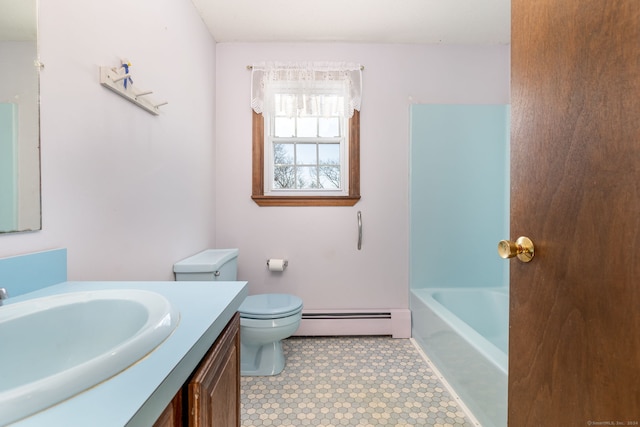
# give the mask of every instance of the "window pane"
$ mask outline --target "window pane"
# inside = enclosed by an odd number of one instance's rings
[[[296,183],[295,170],[294,166],[274,166],[274,177],[273,188],[279,189],[286,188],[296,188],[295,183]]]
[[[286,117],[276,117],[274,120],[274,136],[279,137],[290,137],[295,136],[295,119]]]
[[[318,150],[319,152],[319,164],[330,164],[335,165],[340,163],[340,143],[330,143],[328,144],[319,144]]]
[[[301,165],[316,165],[317,161],[316,150],[317,144],[296,144],[297,149],[296,164]]]
[[[322,188],[327,189],[341,189],[340,174],[340,170],[339,166],[328,166],[324,165],[319,167],[319,177]]]
[[[313,189],[318,188],[317,167],[308,167],[298,167],[298,188],[303,189]]]
[[[337,117],[329,117],[327,118],[319,118],[319,137],[340,137],[340,119]]]
[[[317,117],[307,117],[305,118],[298,118],[298,122],[297,137],[317,137]]]
[[[274,151],[273,154],[274,164],[294,164],[294,144],[273,143],[273,147]]]

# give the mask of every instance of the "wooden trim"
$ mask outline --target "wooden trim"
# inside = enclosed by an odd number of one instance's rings
[[[349,197],[354,198],[360,198],[360,111],[355,110],[353,115],[349,122]]]
[[[264,117],[252,110],[253,115],[252,126],[253,143],[252,166],[252,196],[262,196],[264,193]]]
[[[257,196],[252,196],[253,201],[260,206],[353,206],[359,201],[360,197],[340,196],[269,196],[259,195]]]
[[[353,116],[349,121],[349,196],[264,196],[264,117],[253,110],[252,131],[252,199],[260,206],[354,206],[360,199],[360,112],[356,110]]]

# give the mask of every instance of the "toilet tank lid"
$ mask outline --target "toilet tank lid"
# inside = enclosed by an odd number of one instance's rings
[[[239,251],[238,249],[208,249],[180,261],[174,264],[174,272],[179,273],[196,273],[213,272],[221,269],[224,264],[232,259],[237,258]]]

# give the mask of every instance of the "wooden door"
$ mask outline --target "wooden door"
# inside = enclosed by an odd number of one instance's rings
[[[182,406],[183,408],[182,390],[179,390],[178,392],[160,416],[153,425],[153,427],[183,427],[183,415]]]
[[[199,366],[188,386],[188,409],[189,427],[240,427],[240,337],[239,333],[240,323],[239,316],[237,312]]]
[[[639,425],[640,421],[640,0],[512,0],[512,34],[511,237],[529,236],[536,246],[536,256],[529,264],[511,260],[511,293],[509,371],[509,426],[544,426]]]

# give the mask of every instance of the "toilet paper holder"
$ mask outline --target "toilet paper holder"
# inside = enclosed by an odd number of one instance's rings
[[[281,269],[283,270],[270,270],[273,271],[282,271],[288,266],[288,262],[285,258],[285,260],[275,259],[268,259],[266,262],[267,268],[270,269],[271,269],[271,264],[270,266],[271,261],[277,262],[279,265],[281,262]]]

